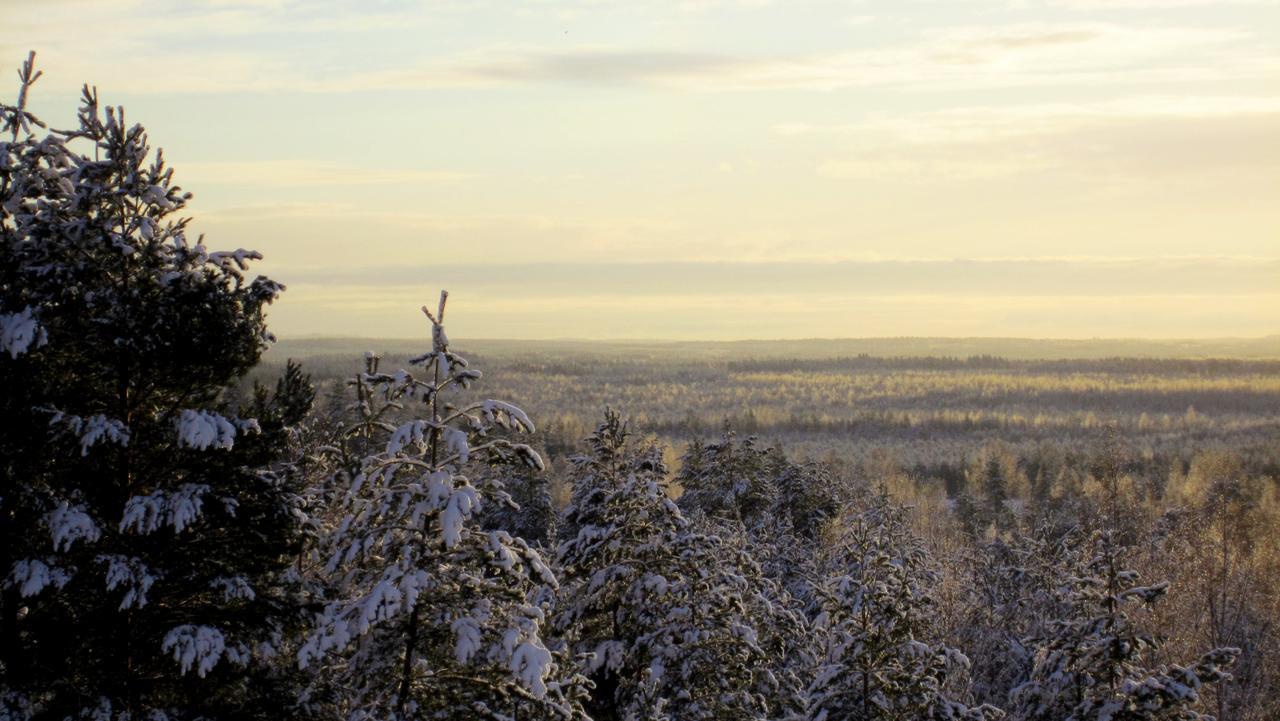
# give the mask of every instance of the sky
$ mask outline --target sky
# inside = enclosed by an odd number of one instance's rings
[[[1173,337],[1257,336],[1280,333],[1280,0],[685,0],[471,2],[388,0],[0,0],[0,60],[16,68],[31,49],[44,73],[29,104],[53,125],[70,125],[83,82],[146,127],[194,198],[189,209],[211,249],[255,248],[266,257],[257,267],[289,288],[269,313],[278,336],[412,337],[428,329],[418,308],[448,287],[450,335],[475,338],[725,339],[894,336]]]

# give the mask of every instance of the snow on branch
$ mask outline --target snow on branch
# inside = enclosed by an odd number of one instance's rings
[[[204,410],[183,409],[177,421],[177,428],[179,445],[189,448],[203,450],[210,448],[232,449],[237,431],[245,434],[260,432],[260,427],[256,419],[248,419],[228,418],[216,413]]]
[[[85,417],[55,412],[50,421],[50,426],[60,426],[79,437],[81,449],[81,456],[87,456],[91,448],[100,442],[106,441],[127,447],[130,437],[130,429],[121,421],[101,414]]]
[[[126,503],[119,527],[120,532],[131,531],[141,534],[149,534],[165,526],[171,526],[179,533],[198,519],[202,513],[203,495],[210,490],[209,486],[202,484],[184,484],[173,492],[159,490],[147,495],[131,497]]]
[[[248,260],[260,260],[264,257],[257,251],[240,248],[234,251],[221,251],[208,253],[208,262],[229,271],[233,266],[239,270],[248,270]]]
[[[14,563],[7,577],[4,586],[9,587],[17,587],[20,596],[25,598],[37,595],[48,586],[52,585],[60,590],[70,581],[71,576],[68,572],[48,564],[38,559],[24,559]]]
[[[171,629],[163,640],[161,650],[166,653],[172,652],[174,659],[181,665],[181,673],[185,675],[191,671],[194,666],[198,676],[203,678],[214,668],[226,650],[226,638],[218,628],[201,625],[184,624]]]
[[[448,455],[456,455],[459,463],[464,464],[468,462],[469,458],[470,450],[468,438],[468,434],[462,431],[453,428],[445,427],[442,432],[446,446]]]
[[[256,593],[243,575],[227,577],[219,577],[210,582],[210,587],[222,591],[224,600],[228,601],[241,599],[246,600],[252,600],[256,599]]]
[[[69,550],[76,541],[81,540],[91,543],[99,539],[100,531],[82,505],[71,506],[64,500],[58,507],[46,515],[46,523],[52,538],[55,551]]]
[[[389,456],[398,454],[406,447],[412,446],[421,450],[426,447],[426,432],[429,426],[425,420],[414,420],[397,427],[390,437],[386,445],[386,452]]]
[[[0,314],[0,352],[8,353],[13,360],[32,349],[44,346],[47,342],[47,333],[38,321],[32,308],[28,306],[19,312]]]
[[[536,698],[542,699],[547,693],[546,681],[553,666],[553,656],[535,633],[531,633],[526,629],[514,629],[509,629],[504,640],[504,645],[511,649],[509,667],[516,679]]]
[[[147,593],[155,582],[156,578],[141,560],[117,554],[99,555],[96,560],[106,566],[105,579],[107,591],[112,591],[122,587],[127,589],[118,608],[123,611],[133,607],[140,608],[147,606]]]
[[[481,409],[485,420],[505,428],[509,427],[529,433],[535,432],[535,425],[524,411],[512,404],[504,401],[489,399],[483,402]]]

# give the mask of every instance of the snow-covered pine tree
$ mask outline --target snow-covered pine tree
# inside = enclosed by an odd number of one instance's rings
[[[807,540],[791,535],[785,521],[769,529],[747,530],[737,521],[717,521],[703,518],[692,522],[696,528],[719,539],[753,564],[744,566],[742,575],[753,591],[744,596],[747,613],[757,633],[756,642],[765,655],[758,668],[758,687],[768,703],[768,718],[780,721],[797,721],[804,718],[808,702],[808,686],[820,661],[821,648],[816,642],[808,613],[812,596],[812,579],[809,575],[815,550]],[[792,588],[798,589],[799,595],[792,593]]]
[[[911,531],[906,509],[894,505],[883,491],[873,495],[867,508],[849,515],[844,523],[845,531],[837,546],[830,551],[834,567],[822,592],[826,607],[814,625],[825,630],[826,658],[811,686],[808,718],[812,721],[864,721],[977,720],[997,718],[1000,712],[989,706],[970,708],[948,696],[944,688],[949,675],[965,668],[969,661],[958,651],[927,640],[935,605],[929,589],[936,581],[921,540]]]
[[[975,540],[986,531],[990,524],[986,521],[981,507],[975,497],[966,488],[956,495],[954,500],[953,513],[956,521],[964,535],[971,540]]]
[[[283,287],[265,277],[245,278],[252,251],[213,252],[187,235],[188,219],[180,216],[187,198],[140,125],[127,125],[123,109],[99,106],[96,91],[85,88],[75,130],[50,131],[25,108],[35,78],[34,53],[24,66],[18,102],[0,108],[0,372],[3,377],[0,494],[0,716],[8,718],[178,719],[273,718],[292,714],[293,692],[267,666],[299,612],[289,590],[289,564],[302,543],[294,489],[276,469],[287,440],[286,426],[299,420],[309,400],[301,385],[282,386],[283,397],[258,396],[253,419],[225,406],[223,392],[256,363],[268,340],[263,311]]]
[[[336,711],[346,719],[582,719],[583,682],[563,648],[543,640],[558,581],[536,550],[505,531],[482,529],[476,515],[501,487],[486,487],[481,473],[475,485],[463,471],[469,465],[521,464],[540,470],[544,462],[532,448],[506,437],[503,431],[532,432],[534,426],[522,409],[501,400],[463,401],[460,394],[482,375],[450,348],[443,324],[447,294],[442,292],[436,312],[423,308],[432,326],[432,349],[409,362],[420,370],[381,372],[377,355],[367,354],[365,370],[354,378],[357,420],[342,430],[330,452],[336,463],[335,480],[342,485],[342,514],[323,543],[331,597],[298,655],[301,666],[319,669],[321,687],[337,688]],[[425,417],[395,423],[399,411],[414,401]]]
[[[787,461],[775,481],[778,489],[774,507],[770,515],[775,518],[786,517],[795,534],[810,543],[816,541],[819,533],[828,522],[837,517],[842,504],[841,487],[828,468],[818,464]]]
[[[688,721],[767,718],[770,679],[764,675],[766,659],[750,609],[768,599],[754,598],[751,578],[760,575],[753,561],[738,547],[695,530],[667,495],[661,451],[653,446],[638,452],[629,446],[627,428],[615,412],[607,412],[605,420],[588,440],[592,452],[576,460],[573,497],[562,526],[565,537],[558,550],[563,586],[557,626],[569,633],[595,685],[590,710],[596,721],[612,719]]]
[[[978,547],[965,560],[966,574],[964,619],[958,631],[958,644],[971,660],[970,679],[971,694],[976,701],[1002,707],[1008,704],[1010,691],[1028,680],[1035,660],[1035,648],[1027,645],[1027,638],[1043,637],[1050,621],[1061,617],[1065,611],[1059,589],[1072,569],[1075,551],[1080,539],[1075,533],[1059,534],[1049,527],[1039,527],[1030,535],[1014,534],[1008,539],[996,538]]]
[[[1140,630],[1128,611],[1135,604],[1152,604],[1167,593],[1168,583],[1140,586],[1137,572],[1123,568],[1123,552],[1110,531],[1096,532],[1089,545],[1090,555],[1077,566],[1061,593],[1072,615],[1055,621],[1048,637],[1028,640],[1038,648],[1030,680],[1013,691],[1010,718],[1019,721],[1208,721],[1213,718],[1198,711],[1200,687],[1224,680],[1239,650],[1221,647],[1205,654],[1194,664],[1149,666],[1150,652],[1159,648],[1158,640]]]
[[[677,505],[687,513],[702,513],[710,517],[738,520],[749,526],[754,524],[771,508],[779,490],[775,480],[782,466],[781,454],[773,450],[759,448],[754,437],[739,440],[727,422],[720,439],[709,443],[693,442],[682,459],[680,472],[675,480],[683,490]]]
[[[493,497],[489,499],[480,517],[481,524],[484,528],[503,530],[514,536],[522,538],[540,550],[551,546],[554,537],[557,513],[550,492],[548,480],[549,472],[544,472],[521,465],[489,469],[490,475],[484,481],[487,486],[493,489]]]

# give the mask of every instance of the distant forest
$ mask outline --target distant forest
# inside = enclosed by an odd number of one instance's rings
[[[609,357],[700,359],[828,359],[867,356],[891,358],[916,357],[967,359],[978,355],[1017,360],[1093,359],[1110,358],[1280,360],[1280,334],[1258,338],[1188,339],[1087,339],[1079,340],[1011,338],[920,338],[916,337],[777,340],[710,341],[462,340],[460,345],[476,355],[570,355],[581,358]],[[389,354],[416,352],[416,339],[339,338],[282,338],[267,352],[267,358],[344,356],[370,349]]]

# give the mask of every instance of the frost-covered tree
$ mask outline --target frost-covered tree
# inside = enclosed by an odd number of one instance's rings
[[[827,523],[838,516],[842,503],[842,488],[828,468],[814,463],[799,463],[788,461],[783,467],[776,480],[778,492],[771,517],[776,521],[785,518],[795,533],[807,541],[816,541],[820,531]]]
[[[683,490],[678,504],[685,512],[699,512],[711,517],[737,520],[752,526],[771,508],[778,493],[776,479],[783,464],[781,454],[773,450],[759,448],[754,437],[739,440],[727,424],[721,439],[708,443],[694,441],[682,459],[681,470],[675,480]]]
[[[873,496],[868,507],[846,517],[844,534],[831,553],[833,569],[822,592],[826,606],[814,625],[825,631],[826,656],[811,686],[808,718],[812,721],[963,719],[981,720],[999,717],[999,712],[988,706],[969,708],[948,695],[944,687],[950,675],[968,666],[968,661],[959,651],[928,640],[935,605],[929,589],[938,581],[920,539],[911,531],[906,509],[894,505],[883,493]]]
[[[0,439],[0,718],[180,719],[271,718],[295,714],[292,688],[271,666],[298,615],[289,566],[303,538],[292,480],[280,465],[288,433],[310,402],[304,383],[284,386],[274,397],[262,392],[246,410],[229,406],[225,390],[255,364],[269,340],[263,311],[283,287],[263,276],[245,276],[253,251],[213,252],[188,235],[188,219],[180,215],[190,195],[177,186],[159,151],[153,154],[142,126],[127,124],[123,109],[100,106],[95,92],[86,87],[74,130],[48,130],[25,106],[37,76],[31,57],[24,66],[17,104],[0,106],[0,370],[5,383],[0,405],[5,427]]]
[[[1123,567],[1122,552],[1111,532],[1098,532],[1090,542],[1091,553],[1077,566],[1062,592],[1071,615],[1055,621],[1047,637],[1030,641],[1039,647],[1030,679],[1013,692],[1011,718],[1021,721],[1195,721],[1213,718],[1198,712],[1201,686],[1224,680],[1239,650],[1232,648],[1215,648],[1190,665],[1150,665],[1150,653],[1159,647],[1158,639],[1143,632],[1130,616],[1130,606],[1154,603],[1168,592],[1168,583],[1141,587],[1137,573]]]
[[[821,648],[814,641],[815,637],[808,611],[812,604],[812,560],[815,550],[808,541],[788,533],[785,523],[767,530],[750,531],[737,522],[702,519],[693,522],[704,532],[717,537],[740,557],[749,559],[751,563],[742,565],[743,576],[751,590],[744,598],[748,615],[757,633],[757,644],[765,654],[757,670],[758,684],[768,704],[768,718],[782,720],[803,719],[808,699],[808,686],[819,663]]]
[[[755,595],[751,578],[760,576],[757,566],[739,547],[696,530],[667,495],[661,451],[653,447],[637,452],[629,448],[627,426],[612,411],[588,440],[592,453],[577,459],[573,496],[563,527],[567,535],[557,551],[564,586],[557,624],[571,635],[575,649],[585,660],[585,669],[595,684],[590,711],[595,719],[649,720],[762,719],[768,712],[767,695],[777,688],[769,677],[751,607],[768,600]]]
[[[544,472],[521,465],[489,469],[488,477],[484,481],[492,491],[492,496],[480,516],[480,522],[486,528],[502,530],[521,538],[538,548],[544,548],[551,544],[554,537],[557,513],[550,492],[548,478],[551,472]]]
[[[580,719],[583,686],[564,650],[545,640],[544,630],[558,584],[550,567],[525,541],[502,530],[485,530],[476,516],[502,487],[472,482],[463,470],[474,465],[522,464],[539,471],[544,463],[533,449],[506,436],[506,431],[532,432],[533,424],[520,408],[499,400],[464,401],[462,392],[482,375],[451,349],[443,326],[446,292],[434,313],[424,307],[432,328],[432,349],[409,362],[417,369],[381,372],[377,356],[368,354],[364,371],[354,378],[356,420],[341,431],[330,453],[334,460],[342,514],[323,543],[330,598],[299,654],[300,666],[319,670],[322,688],[337,689],[332,702],[347,719]],[[423,417],[397,422],[407,403],[414,403]]]
[[[1061,617],[1066,610],[1058,590],[1072,571],[1071,563],[1079,540],[1077,534],[1056,534],[1047,528],[1040,528],[1032,535],[1015,535],[1008,539],[996,538],[976,548],[967,559],[964,578],[965,608],[958,641],[973,663],[970,672],[972,695],[976,701],[1005,707],[1012,690],[1028,680],[1035,661],[1035,647],[1027,643],[1029,638],[1043,637],[1051,621]]]
[[[677,504],[696,525],[706,526],[713,535],[734,536],[760,566],[771,586],[779,586],[781,606],[804,612],[813,611],[814,597],[812,590],[818,578],[815,563],[820,532],[837,516],[842,502],[842,484],[834,479],[828,468],[817,463],[793,463],[778,447],[762,448],[754,437],[740,439],[727,425],[721,438],[709,444],[694,440],[683,457],[681,470],[674,480],[682,491]]]

